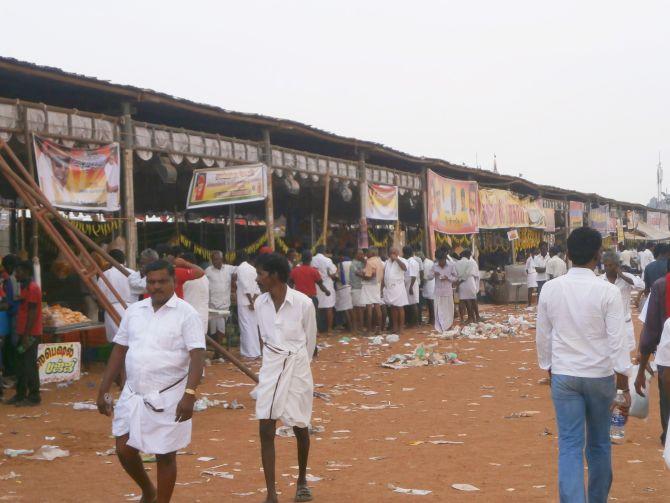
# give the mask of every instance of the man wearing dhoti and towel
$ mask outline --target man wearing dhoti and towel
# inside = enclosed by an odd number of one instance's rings
[[[110,267],[104,271],[104,275],[111,285],[116,291],[128,306],[137,300],[137,296],[132,295],[130,285],[127,277],[115,267],[110,265]],[[118,314],[122,316],[125,310],[119,300],[111,291],[102,278],[98,278],[97,282],[98,286]],[[118,327],[111,317],[109,313],[105,312],[104,318],[105,330],[108,342],[111,342],[117,331]],[[113,249],[108,253],[111,257],[121,264],[125,266],[125,255],[121,250]],[[127,269],[131,275],[134,271]]]
[[[454,264],[447,260],[447,253],[443,251],[438,251],[437,262],[433,267],[431,273],[435,280],[434,292],[435,316],[435,330],[439,333],[443,333],[450,329],[454,320],[454,309],[453,284],[459,279]]]
[[[275,451],[274,442],[277,418],[293,429],[298,445],[298,463],[299,469],[295,502],[311,501],[312,495],[307,485],[306,474],[310,442],[308,429],[311,419],[313,395],[313,382],[310,364],[316,345],[316,318],[314,305],[311,299],[302,293],[287,286],[289,267],[286,258],[278,254],[270,254],[259,258],[257,266],[258,282],[265,292],[256,300],[255,305],[263,348],[263,355],[258,384],[252,392],[252,397],[256,399],[256,416],[260,422],[259,427],[262,461],[267,488],[266,502],[278,502],[275,484]]]
[[[100,413],[110,416],[112,412],[112,399],[108,394],[113,380],[125,363],[127,379],[120,397],[113,409],[112,433],[116,438],[116,453],[124,469],[142,490],[142,503],[154,502],[163,503],[170,501],[177,475],[176,452],[186,447],[191,441],[191,420],[195,398],[195,391],[202,375],[204,363],[205,339],[201,321],[195,309],[175,294],[175,275],[173,266],[164,260],[157,260],[145,268],[147,289],[150,297],[130,305],[124,314],[118,331],[113,340],[114,346],[100,386],[97,403]],[[143,467],[140,451],[157,455],[157,489],[152,483]]]
[[[405,272],[408,267],[407,260],[399,256],[399,252],[397,248],[391,248],[389,251],[389,257],[384,267],[383,292],[384,301],[391,311],[392,332],[400,335],[404,327],[404,306],[408,304],[407,291],[405,285]]]
[[[459,301],[464,304],[467,311],[468,317],[465,323],[467,324],[478,321],[477,316],[476,306],[475,306],[479,283],[479,271],[475,262],[471,258],[471,250],[465,249],[461,254],[460,260],[455,265],[456,271],[458,275],[458,289]]]
[[[240,334],[240,352],[243,357],[251,358],[255,359],[261,356],[260,344],[258,336],[258,327],[256,314],[254,308],[254,301],[261,292],[256,281],[256,271],[251,259],[241,252],[238,256],[241,261],[237,268],[236,273],[238,323]]]
[[[317,269],[321,276],[324,286],[328,292],[335,292],[334,282],[337,278],[337,269],[332,260],[327,254],[326,246],[320,245],[316,247],[316,254],[312,259],[311,266]],[[336,301],[336,295],[326,295],[324,291],[318,290],[317,295],[318,307],[320,314],[321,321],[325,323],[325,335],[329,336],[333,328],[334,316],[334,309]]]

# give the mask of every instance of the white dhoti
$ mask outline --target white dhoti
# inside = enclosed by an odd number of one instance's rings
[[[634,351],[637,345],[635,337],[634,326],[631,318],[624,322],[625,324],[624,328],[627,340],[629,351]]]
[[[222,315],[211,315],[209,322],[209,333],[212,334],[219,332],[220,333],[225,334],[226,326],[226,317]],[[227,307],[223,309],[228,309]]]
[[[326,289],[331,293],[327,297],[324,292],[319,288],[317,288],[317,294],[318,308],[333,308],[336,303],[336,297],[332,280],[328,281],[324,281],[323,284]]]
[[[434,300],[435,320],[435,330],[440,333],[443,333],[450,329],[454,320],[454,304],[453,293],[452,295],[440,296],[436,296]]]
[[[112,342],[112,341],[118,330],[118,326],[113,320],[109,313],[106,310],[104,316],[104,322],[107,342]],[[125,312],[125,310],[120,303],[116,302],[112,302],[112,306],[119,315],[121,318]]]
[[[183,449],[191,442],[192,421],[176,422],[175,417],[177,405],[183,396],[186,385],[186,377],[180,383],[161,393],[157,391],[143,395],[137,394],[126,384],[118,401],[114,408],[114,416],[112,424],[112,432],[115,438],[129,433],[128,445],[145,453],[156,454],[166,454]]]
[[[251,309],[248,305],[238,305],[238,320],[240,335],[240,352],[243,357],[256,358],[261,355],[258,331],[258,325],[255,311]]]
[[[314,386],[307,349],[303,347],[295,353],[286,352],[266,345],[263,354],[263,360],[259,375],[259,383],[250,394],[256,401],[256,419],[280,419],[286,426],[304,428],[310,424],[312,411]]]
[[[336,296],[335,309],[337,311],[345,311],[353,309],[352,290],[350,285],[345,285],[336,290]]]
[[[458,290],[459,300],[475,300],[477,296],[478,290],[478,283],[474,277],[470,277],[459,285]]]
[[[365,305],[362,300],[362,288],[356,289],[352,288],[351,292],[352,304],[354,308],[357,307],[364,307]]]
[[[537,277],[537,273],[529,273],[527,277],[527,287],[530,288],[537,288],[538,286]]]
[[[408,304],[410,305],[419,303],[419,293],[420,287],[418,277],[415,281],[414,285],[412,289],[413,293],[411,295],[410,292],[411,278],[405,278],[405,287],[407,292]]]
[[[368,306],[366,305],[382,304],[380,284],[363,284],[361,290],[361,300],[362,305]]]
[[[385,283],[384,291],[383,295],[385,303],[390,306],[402,307],[408,304],[407,292],[405,285],[404,280],[399,280],[389,283]]]

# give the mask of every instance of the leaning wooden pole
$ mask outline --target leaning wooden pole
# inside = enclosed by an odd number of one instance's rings
[[[325,180],[324,201],[323,224],[323,228],[322,232],[321,241],[324,246],[327,244],[327,237],[329,214],[329,209],[330,187],[330,169],[328,169],[326,173]]]

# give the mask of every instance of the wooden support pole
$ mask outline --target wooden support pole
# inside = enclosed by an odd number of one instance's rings
[[[133,133],[130,104],[126,102],[122,105],[123,111],[123,178],[124,196],[121,203],[123,213],[126,220],[125,224],[126,244],[126,257],[128,265],[131,269],[136,269],[136,259],[138,254],[137,227],[135,219],[134,194],[134,184]]]
[[[324,199],[323,226],[321,238],[321,242],[325,247],[327,244],[327,235],[328,229],[329,209],[330,187],[330,168],[328,168],[326,174],[325,178]]]
[[[228,252],[234,252],[236,247],[235,238],[235,205],[231,204],[228,208],[229,212],[228,217],[229,218],[228,235],[226,242],[227,245],[226,250]]]
[[[359,207],[360,211],[359,226],[359,231],[358,246],[362,248],[368,248],[367,224],[366,211],[368,192],[367,179],[366,156],[365,152],[361,151],[359,154],[358,173],[359,183]]]
[[[275,245],[274,238],[274,217],[273,194],[272,156],[272,148],[270,140],[270,134],[269,130],[265,129],[263,131],[263,151],[265,164],[267,167],[266,179],[267,187],[267,195],[265,207],[266,211],[265,219],[266,221],[267,245],[274,250]]]
[[[421,193],[422,201],[422,215],[424,230],[423,244],[425,256],[434,259],[432,256],[432,251],[430,248],[429,221],[428,204],[427,193],[428,195],[427,176],[427,167],[422,167],[421,180],[422,189]]]
[[[32,137],[29,126],[27,112],[27,108],[24,107],[24,135],[30,176],[35,179],[36,175],[36,171],[34,154]],[[39,265],[39,241],[38,222],[31,211],[31,256]]]

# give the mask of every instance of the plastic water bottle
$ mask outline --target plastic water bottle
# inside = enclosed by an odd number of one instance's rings
[[[617,390],[617,394],[614,403],[614,407],[611,416],[610,439],[613,444],[623,444],[625,437],[625,425],[626,419],[619,407],[621,405],[626,406],[626,400],[623,393],[623,390]]]

